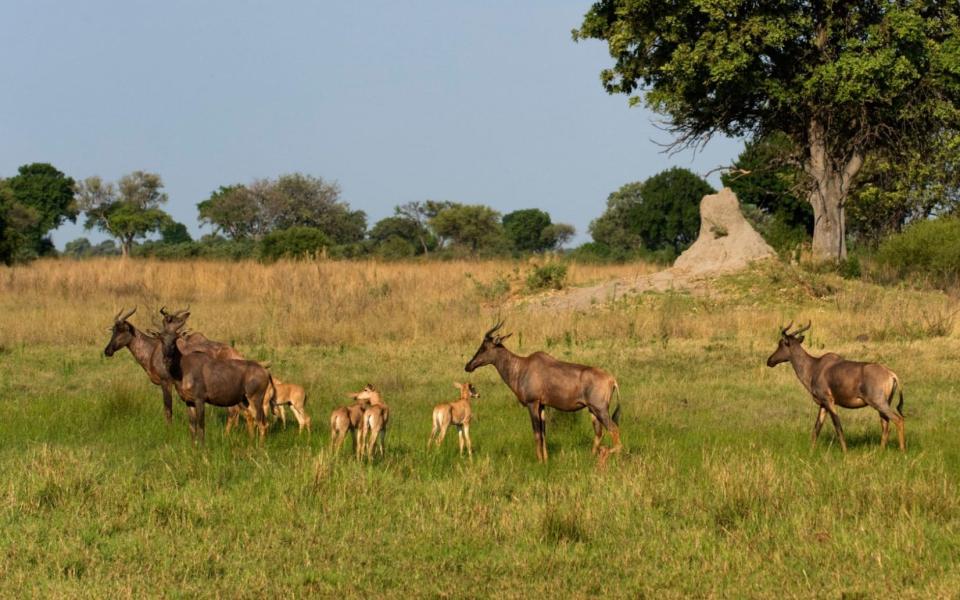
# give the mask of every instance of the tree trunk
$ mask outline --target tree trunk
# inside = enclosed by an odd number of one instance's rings
[[[132,243],[132,239],[121,239],[121,256],[125,259],[130,257],[130,251]]]
[[[813,185],[808,197],[814,213],[814,228],[812,249],[814,260],[835,261],[845,259],[847,254],[845,239],[845,209],[844,204],[854,177],[858,173],[863,162],[862,154],[855,152],[845,161],[829,155],[825,129],[819,121],[815,119],[810,123],[809,132],[810,155],[806,166],[807,173],[813,179]],[[843,168],[836,167],[842,162]]]

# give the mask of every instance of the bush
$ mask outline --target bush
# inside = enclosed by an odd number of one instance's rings
[[[260,247],[261,257],[267,260],[277,260],[281,258],[295,258],[314,257],[331,245],[329,239],[320,229],[308,227],[292,227],[287,229],[274,231],[268,234],[261,240]]]
[[[915,223],[903,232],[892,236],[882,243],[878,249],[876,258],[878,263],[894,272],[899,278],[911,275],[929,278],[933,284],[944,287],[956,284],[960,270],[960,218],[945,217],[934,220],[926,220]]]
[[[552,263],[537,267],[528,275],[526,282],[528,290],[533,291],[539,291],[547,289],[552,289],[559,290],[563,288],[566,280],[567,272],[567,265],[559,263]]]

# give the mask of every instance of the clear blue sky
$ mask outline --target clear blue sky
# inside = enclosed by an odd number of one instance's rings
[[[0,10],[0,176],[10,176],[25,162],[50,162],[77,180],[95,174],[111,180],[138,169],[161,173],[170,199],[166,209],[197,234],[196,205],[218,186],[299,171],[339,181],[346,202],[367,212],[371,224],[405,201],[430,199],[489,204],[502,212],[529,207],[546,209],[556,221],[575,224],[579,241],[587,240],[587,224],[602,212],[608,192],[677,164],[702,174],[735,158],[743,143],[719,138],[700,153],[664,154],[656,143],[670,140],[655,124],[656,117],[642,108],[628,108],[626,96],[608,96],[599,84],[599,71],[611,63],[603,44],[596,42],[573,43],[570,34],[590,5],[589,0],[324,2],[312,1],[90,1],[4,0]],[[80,235],[101,239],[77,225],[63,227],[53,235],[58,247]]]

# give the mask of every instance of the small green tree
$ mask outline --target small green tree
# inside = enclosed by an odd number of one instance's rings
[[[171,217],[158,206],[167,201],[167,196],[162,190],[163,184],[159,174],[136,171],[122,177],[116,186],[97,177],[89,177],[80,184],[77,195],[80,203],[87,215],[85,229],[96,228],[117,239],[120,243],[122,257],[129,257],[132,246],[137,239],[141,239],[171,222]]]
[[[642,248],[642,240],[632,224],[631,216],[635,210],[642,202],[642,192],[643,184],[639,182],[632,182],[625,185],[608,195],[607,207],[604,213],[590,224],[589,230],[596,246],[594,249],[597,254],[620,259]]]
[[[329,239],[319,228],[303,227],[299,226],[273,231],[264,236],[260,243],[261,256],[267,260],[277,260],[281,258],[303,258],[314,257],[332,245]]]
[[[665,251],[671,255],[677,255],[695,240],[700,227],[699,206],[703,196],[714,192],[713,188],[703,179],[686,169],[674,167],[653,176],[642,183],[627,184],[609,196],[607,211],[591,224],[590,230],[595,242],[610,248],[614,257],[623,257],[642,248],[649,251]]]
[[[628,218],[647,249],[656,251],[670,249],[676,256],[696,240],[700,226],[699,208],[701,200],[705,195],[715,193],[714,189],[703,179],[687,169],[675,167],[652,176],[645,181],[642,188],[642,202],[633,206]]]
[[[511,240],[516,250],[522,252],[539,252],[549,248],[542,237],[543,231],[552,224],[549,214],[539,209],[532,208],[518,210],[505,214],[502,220],[503,228],[507,238]]]
[[[40,218],[35,210],[18,202],[7,180],[0,179],[0,261],[8,265],[30,259],[36,255],[35,240],[31,237],[30,232],[35,231]]]

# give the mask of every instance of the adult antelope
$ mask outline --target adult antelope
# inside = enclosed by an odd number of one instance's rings
[[[203,352],[182,353],[176,342],[179,336],[174,332],[165,331],[161,334],[164,363],[173,380],[177,392],[188,406],[191,436],[195,442],[203,443],[205,435],[205,403],[226,408],[243,403],[259,428],[261,443],[265,435],[267,427],[264,400],[268,389],[273,386],[271,376],[263,366],[254,361],[215,358]]]
[[[376,390],[372,384],[368,384],[357,394],[356,398],[369,403],[363,413],[357,437],[357,458],[362,459],[365,455],[369,460],[373,455],[375,444],[382,458],[385,454],[384,450],[385,438],[389,421],[389,407],[383,402],[380,392]]]
[[[602,369],[560,361],[543,352],[536,352],[526,357],[516,355],[503,346],[503,341],[513,334],[493,335],[504,326],[502,321],[485,333],[482,343],[473,357],[464,368],[469,373],[479,367],[492,364],[523,406],[528,409],[535,438],[538,462],[548,462],[545,434],[544,408],[549,407],[568,412],[587,408],[592,417],[595,434],[592,451],[600,454],[601,463],[605,462],[610,454],[620,452],[622,448],[618,423],[620,410],[619,387],[614,377]],[[612,448],[600,448],[604,430],[611,432]],[[614,390],[618,395],[618,404],[611,417],[609,407]]]
[[[900,451],[905,451],[904,418],[902,414],[903,392],[899,389],[899,401],[895,411],[890,405],[900,386],[898,375],[881,364],[849,361],[834,353],[828,353],[816,358],[802,349],[803,333],[810,329],[811,323],[791,333],[791,324],[781,329],[777,350],[767,360],[768,368],[789,361],[801,383],[812,396],[819,408],[812,434],[812,444],[815,445],[826,416],[830,415],[843,451],[847,452],[847,447],[837,410],[837,406],[852,409],[870,406],[879,412],[882,428],[881,447],[886,447],[888,441],[890,420],[896,424]]]
[[[103,352],[105,356],[110,357],[123,348],[127,348],[133,356],[136,361],[144,370],[152,383],[160,387],[163,395],[164,416],[168,424],[172,422],[172,395],[173,381],[164,364],[163,357],[162,344],[160,340],[153,336],[145,334],[127,321],[137,311],[136,307],[126,312],[122,309],[114,316],[114,322],[111,328],[112,335]]]
[[[198,332],[180,333],[191,313],[189,307],[172,313],[168,312],[165,307],[161,307],[160,312],[163,318],[163,331],[170,333],[179,333],[177,344],[182,354],[187,354],[193,352],[202,352],[216,358],[238,360],[245,360],[244,356],[228,344],[211,340]]]
[[[472,384],[454,382],[454,387],[460,391],[460,397],[458,401],[435,405],[432,414],[432,429],[427,445],[428,449],[435,442],[436,447],[439,448],[445,437],[448,428],[451,424],[455,425],[458,431],[459,451],[462,457],[465,443],[468,451],[468,455],[472,457],[472,444],[469,433],[469,428],[472,417],[472,411],[471,398],[478,398],[479,394]]]

